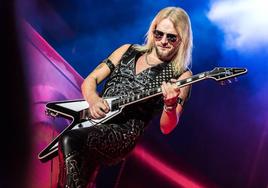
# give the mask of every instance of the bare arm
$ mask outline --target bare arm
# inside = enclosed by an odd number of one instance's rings
[[[179,89],[175,84],[165,83],[163,83],[161,87],[163,92],[164,100],[165,105],[172,105],[176,104],[174,107],[166,110],[163,110],[160,120],[160,128],[162,133],[164,134],[168,134],[175,128],[179,121],[179,119],[183,109],[182,105],[176,103],[178,97],[179,97],[185,101],[188,95],[191,86],[186,86]],[[178,79],[178,80],[185,79],[193,75],[190,71],[185,71]]]
[[[83,82],[81,86],[82,94],[84,98],[89,104],[89,114],[90,112],[92,118],[97,119],[104,117],[106,113],[110,110],[108,105],[106,101],[101,98],[98,94],[96,90],[97,89],[97,85],[103,81],[104,79],[108,77],[110,73],[110,69],[109,68],[105,63],[103,60],[90,74],[89,74]],[[121,58],[124,53],[128,48],[131,45],[127,44],[122,46],[113,52],[108,58],[115,66],[118,65]]]

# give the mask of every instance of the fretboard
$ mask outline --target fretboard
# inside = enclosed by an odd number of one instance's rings
[[[113,101],[112,100],[111,106],[112,104],[112,109],[117,109],[122,107],[127,106],[134,103],[139,102],[158,95],[162,94],[161,86],[156,88],[148,89],[141,92],[137,94],[135,94],[128,96],[123,96]],[[180,80],[174,83],[180,88],[185,86],[202,80],[207,78],[207,76],[208,72],[204,72],[192,76],[186,79]]]

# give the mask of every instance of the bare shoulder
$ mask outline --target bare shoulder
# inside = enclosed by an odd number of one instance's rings
[[[117,65],[119,62],[122,56],[127,50],[130,46],[130,44],[125,44],[121,46],[114,51],[109,57],[110,61],[111,60],[114,65]]]

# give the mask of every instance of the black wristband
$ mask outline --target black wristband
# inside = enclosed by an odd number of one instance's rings
[[[111,72],[113,72],[115,68],[115,66],[111,61],[111,60],[107,58],[108,59],[106,59],[103,61],[109,68]]]
[[[178,97],[177,102],[179,104],[182,106],[184,105],[184,100],[182,98]]]

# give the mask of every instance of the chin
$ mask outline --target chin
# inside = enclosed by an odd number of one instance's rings
[[[159,50],[157,54],[160,60],[161,59],[162,61],[166,61],[170,60],[170,52],[168,51],[163,51]]]
[[[167,61],[171,60],[173,55],[174,55],[174,50],[169,48],[163,48],[160,46],[155,46],[156,52],[157,55],[159,59],[163,61]]]

